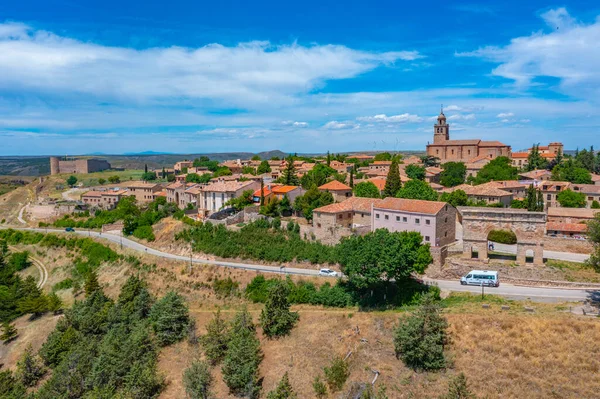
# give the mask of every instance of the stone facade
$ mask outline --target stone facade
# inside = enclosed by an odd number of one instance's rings
[[[462,218],[463,232],[463,256],[470,259],[475,251],[480,259],[488,259],[488,235],[491,230],[509,230],[514,232],[517,238],[517,262],[525,264],[527,250],[533,250],[534,264],[543,265],[544,236],[546,224],[546,214],[542,212],[531,212],[519,209],[502,209],[471,207],[458,207]]]
[[[153,201],[155,197],[155,193],[161,190],[161,185],[157,183],[151,183],[141,182],[132,182],[127,184],[127,188],[129,192],[129,195],[135,196],[138,203],[145,203]]]
[[[103,171],[111,168],[111,165],[106,160],[94,159],[80,159],[62,160],[57,157],[50,157],[50,163],[51,175],[60,174],[84,174]]]

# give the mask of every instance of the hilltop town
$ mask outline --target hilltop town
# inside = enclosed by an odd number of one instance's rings
[[[206,386],[218,397],[275,397],[266,393],[293,389],[299,397],[379,398],[436,397],[457,391],[483,397],[547,397],[557,391],[560,397],[594,397],[597,384],[597,359],[580,366],[600,333],[595,317],[598,313],[600,200],[600,157],[591,147],[568,156],[558,141],[513,152],[511,146],[498,141],[452,140],[450,127],[442,110],[433,127],[433,140],[421,155],[392,152],[278,156],[220,160],[204,156],[141,170],[114,167],[105,159],[90,157],[49,157],[49,175],[7,181],[6,193],[0,195],[0,264],[7,273],[0,285],[14,288],[2,310],[3,336],[0,358],[9,370],[3,375],[15,398],[28,387],[45,399],[60,391],[78,397],[92,388],[72,388],[61,376],[70,367],[88,378],[111,378],[115,387],[102,392],[111,397],[115,390],[137,397],[180,398]],[[471,270],[498,271],[500,284],[460,285]],[[555,363],[558,355],[561,366],[579,370],[569,377],[543,367],[534,373],[524,372],[543,362]],[[67,363],[76,356],[98,356],[91,371]],[[434,318],[432,336],[418,328],[420,317]],[[36,366],[26,380],[23,375],[24,358]],[[146,372],[145,383],[135,385],[137,368]],[[149,340],[151,347],[137,346],[135,339]],[[488,378],[502,382],[490,392]],[[85,348],[84,341],[98,342],[99,347]],[[130,351],[141,351],[133,365]],[[110,348],[123,348],[123,359]]]

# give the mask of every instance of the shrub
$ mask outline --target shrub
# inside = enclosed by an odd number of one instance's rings
[[[33,386],[42,378],[45,373],[45,370],[39,359],[34,355],[32,345],[29,343],[17,364],[17,369],[16,374],[17,378],[24,386],[29,387]]]
[[[325,398],[327,395],[327,388],[325,384],[322,380],[320,376],[317,376],[313,381],[312,385],[315,392],[316,397],[319,399]]]
[[[278,384],[275,390],[271,391],[267,396],[267,399],[296,399],[297,397],[289,381],[288,374],[286,371]]]
[[[239,283],[232,280],[229,276],[225,279],[215,279],[212,284],[212,287],[218,299],[219,298],[226,298],[232,296],[237,296],[239,293]]]
[[[261,313],[260,318],[261,325],[266,336],[270,338],[278,337],[289,334],[289,333],[299,319],[299,314],[296,312],[291,312],[288,297],[290,290],[289,285],[279,280],[274,286],[270,288],[265,305]]]
[[[517,238],[514,232],[509,230],[492,230],[488,235],[488,240],[491,241],[504,244],[508,244],[512,245],[517,243]]]
[[[53,286],[53,291],[58,291],[72,288],[73,286],[73,281],[71,278],[67,278],[57,283]]]
[[[199,361],[193,361],[189,368],[186,369],[183,374],[183,383],[188,397],[192,399],[208,399],[212,397],[210,390],[212,383],[212,376],[209,367],[205,362]]]
[[[155,240],[155,236],[153,232],[152,226],[138,226],[133,232],[133,236],[139,239],[141,239],[149,241],[153,241]]]
[[[349,376],[349,366],[347,362],[343,359],[338,357],[334,359],[329,367],[324,367],[325,378],[329,387],[332,392],[336,392],[342,389],[346,381]]]
[[[207,326],[207,334],[201,337],[200,341],[203,347],[206,357],[211,364],[214,365],[220,362],[224,357],[227,351],[229,336],[229,331],[227,325],[221,316],[220,309],[215,313],[214,317]]]
[[[416,312],[402,320],[394,332],[394,343],[396,356],[402,359],[407,366],[417,370],[432,370],[441,369],[446,366],[446,362],[444,354],[444,349],[447,342],[447,321],[440,314],[440,309],[438,304],[434,300],[431,294],[423,296],[422,303]]]
[[[25,269],[32,265],[29,259],[29,251],[24,251],[22,252],[13,252],[10,256],[8,262],[15,270],[20,271]]]
[[[448,393],[439,399],[475,399],[476,397],[469,389],[466,377],[462,372],[458,375],[450,380],[449,385]]]
[[[181,296],[170,290],[168,294],[155,303],[150,312],[150,319],[154,330],[156,334],[156,339],[161,346],[165,346],[177,342],[184,338],[189,322],[189,312],[184,300]]]

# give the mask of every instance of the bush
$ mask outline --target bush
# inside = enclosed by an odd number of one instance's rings
[[[517,243],[517,238],[514,232],[509,230],[492,230],[488,235],[488,240],[499,243],[512,245]]]
[[[317,376],[313,381],[312,385],[315,392],[315,396],[319,399],[325,398],[327,395],[327,388],[325,384],[322,380],[320,376]]]
[[[221,299],[226,298],[232,296],[237,296],[239,293],[239,283],[232,280],[229,276],[225,279],[215,279],[212,284],[215,293],[217,297]]]
[[[329,367],[324,367],[325,378],[329,387],[332,392],[336,392],[342,389],[346,381],[349,376],[349,365],[344,359],[340,358],[335,358]]]
[[[440,308],[431,295],[424,295],[419,309],[413,314],[400,321],[400,323],[394,332],[394,343],[396,356],[402,359],[405,365],[416,370],[435,370],[445,368],[446,364],[446,360],[444,354],[444,349],[447,342],[447,321],[440,314]]]
[[[32,347],[30,343],[26,348],[23,354],[17,364],[17,369],[16,374],[17,378],[24,386],[29,387],[34,386],[43,376],[45,374],[45,370],[38,358],[34,355]]]
[[[19,271],[23,270],[31,266],[31,262],[29,259],[29,251],[24,251],[22,252],[14,252],[10,255],[8,263],[16,270]]]
[[[278,337],[289,334],[289,333],[299,319],[299,314],[296,312],[291,312],[288,298],[290,290],[289,286],[286,282],[278,281],[274,286],[270,288],[265,305],[260,316],[260,321],[265,335],[270,338]]]
[[[193,361],[189,368],[186,369],[183,374],[183,383],[188,397],[192,399],[208,399],[212,397],[210,390],[212,383],[212,376],[209,367],[205,362],[199,361]]]
[[[276,388],[267,395],[267,399],[296,399],[297,397],[289,381],[288,373],[286,371],[278,384]]]
[[[72,288],[73,286],[73,281],[71,278],[67,278],[57,283],[53,286],[53,291],[58,291]]]
[[[172,344],[184,338],[189,322],[189,312],[184,300],[181,296],[171,290],[167,295],[155,303],[150,312],[150,319],[154,330],[156,334],[156,339],[161,346]]]
[[[153,232],[152,226],[141,226],[136,228],[133,232],[133,236],[139,239],[150,241],[150,242],[155,240],[155,236]]]
[[[220,362],[224,357],[227,351],[229,336],[228,326],[221,316],[220,309],[215,313],[214,317],[207,326],[207,334],[201,337],[200,341],[203,347],[206,357],[211,364],[214,365]]]
[[[439,399],[475,399],[476,397],[470,390],[468,386],[467,380],[464,374],[460,373],[459,375],[451,379],[449,383],[448,393]]]

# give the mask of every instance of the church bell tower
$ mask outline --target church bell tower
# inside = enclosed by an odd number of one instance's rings
[[[446,118],[443,112],[443,106],[440,113],[437,119],[437,124],[434,125],[434,141],[433,139],[434,144],[442,143],[449,140],[449,126],[446,122]]]

